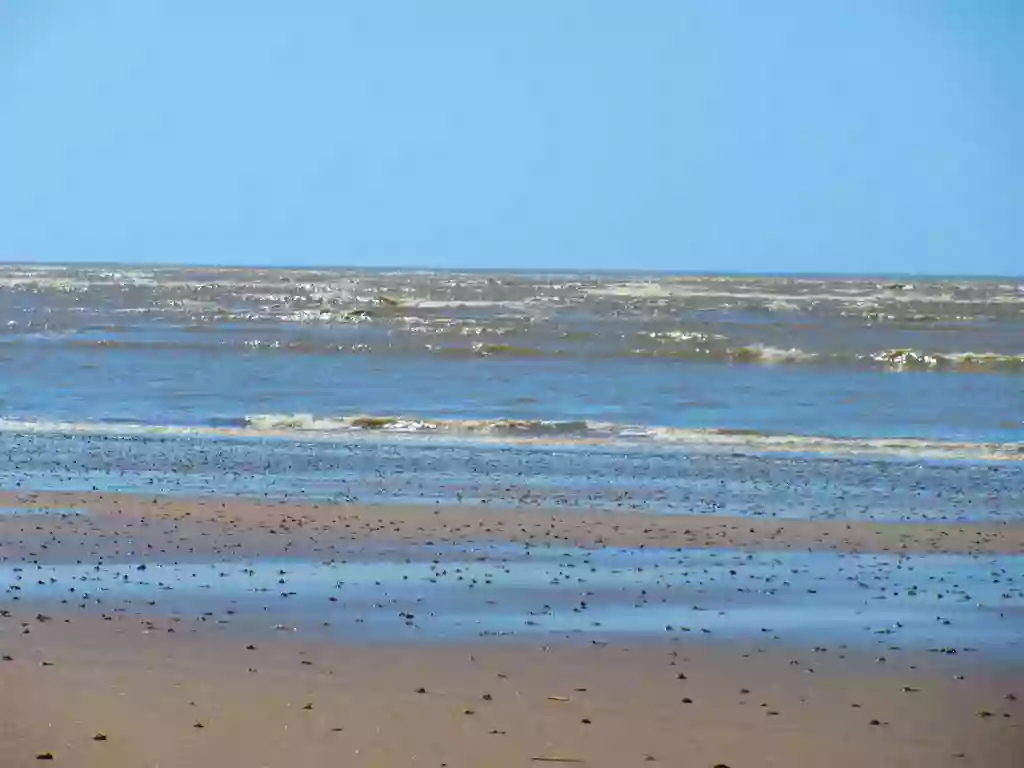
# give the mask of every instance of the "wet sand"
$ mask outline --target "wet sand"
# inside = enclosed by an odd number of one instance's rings
[[[38,765],[37,755],[51,754],[56,764],[80,766],[296,766],[303,765],[433,766],[628,765],[715,766],[973,766],[1016,768],[1023,756],[1024,667],[991,667],[977,661],[891,652],[883,663],[831,647],[760,650],[756,647],[565,647],[473,645],[347,647],[312,643],[292,634],[244,643],[195,625],[169,634],[167,621],[75,619],[70,623],[15,615],[1,620],[3,653],[12,660],[0,662],[2,766]]]
[[[883,635],[868,644],[792,632],[737,639],[676,633],[654,638],[584,634],[573,640],[522,635],[510,640],[430,641],[430,622],[389,593],[402,578],[367,588],[375,609],[400,627],[421,622],[427,634],[413,643],[391,629],[390,638],[344,642],[283,621],[296,600],[327,606],[327,597],[308,585],[285,586],[292,574],[262,602],[233,607],[211,578],[208,604],[179,589],[190,615],[175,614],[162,600],[132,600],[113,587],[137,579],[136,562],[261,562],[277,556],[320,561],[356,554],[371,561],[383,552],[486,542],[534,547],[641,548],[660,558],[710,549],[795,554],[812,551],[912,554],[911,565],[939,553],[990,556],[1024,553],[1023,526],[1006,524],[894,524],[444,507],[377,507],[106,494],[5,492],[0,498],[0,563],[23,569],[24,586],[0,596],[0,766],[39,765],[38,755],[73,766],[297,766],[302,765],[435,766],[628,765],[717,766],[1020,766],[1023,762],[1024,662],[1017,647],[1019,568],[983,572],[990,588],[1010,596],[998,622],[1011,633],[1003,654],[928,652]],[[97,563],[105,581],[79,589],[113,589],[87,611],[74,600],[39,602],[31,588],[48,589],[50,572],[33,569],[72,565]],[[682,586],[636,582],[640,567],[625,570],[605,587],[562,584],[557,589],[594,603],[622,589],[629,608]],[[810,597],[828,605],[830,587],[863,589],[865,601],[884,606],[897,581],[850,583],[848,573]],[[768,590],[774,596],[782,579],[804,593],[802,577],[780,556]],[[525,590],[525,599],[569,612],[543,586]],[[953,578],[941,612],[949,617],[959,590],[981,587]],[[697,576],[682,600],[707,599],[711,585]],[[928,587],[927,569],[898,571]],[[426,608],[445,608],[437,593],[427,592]],[[357,609],[331,602],[348,618]],[[498,597],[480,582],[480,598]],[[984,618],[988,610],[959,602]]]
[[[355,541],[389,541],[406,544],[496,541],[530,544],[569,544],[582,547],[731,548],[746,550],[819,550],[845,552],[1024,554],[1024,524],[1007,522],[893,523],[840,520],[800,520],[704,515],[661,515],[637,512],[562,512],[557,510],[490,508],[483,506],[381,506],[263,501],[228,498],[68,492],[6,492],[0,492],[0,508],[24,513],[0,515],[0,557],[44,561],[73,557],[110,556],[127,552],[158,554],[217,554],[243,549],[267,557],[275,555],[330,556],[332,546]],[[73,510],[88,511],[88,515],[60,514]]]

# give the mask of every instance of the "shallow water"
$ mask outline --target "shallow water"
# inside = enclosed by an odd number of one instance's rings
[[[0,565],[0,580],[6,595],[32,607],[62,602],[95,613],[195,619],[246,632],[290,631],[356,641],[378,639],[420,641],[454,640],[485,636],[522,637],[571,635],[586,640],[632,636],[746,639],[794,644],[843,643],[856,647],[974,648],[990,654],[1019,654],[1024,624],[1024,557],[907,556],[819,553],[741,553],[709,550],[673,553],[625,549],[528,548],[508,545],[420,547],[375,551],[371,546],[353,550],[349,559],[326,563],[289,559],[170,564],[125,562],[90,565]]]
[[[28,507],[0,507],[0,518],[7,517],[24,517],[53,516],[61,517],[78,515],[84,512],[78,509],[68,508]]]
[[[1018,462],[917,461],[889,458],[727,454],[599,447],[448,443],[435,440],[336,440],[328,443],[257,439],[220,439],[146,436],[120,437],[0,434],[0,482],[6,488],[245,496],[385,504],[486,504],[501,507],[555,507],[567,510],[635,510],[666,514],[729,515],[787,518],[915,521],[1021,521],[1024,517],[1024,465]]]

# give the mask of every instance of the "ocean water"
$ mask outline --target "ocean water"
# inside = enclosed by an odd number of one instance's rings
[[[368,501],[481,500],[645,508],[659,511],[788,515],[1014,519],[1024,515],[1024,282],[1013,279],[914,279],[412,272],[12,265],[0,268],[0,476],[7,487],[95,487],[197,492],[291,494]]]

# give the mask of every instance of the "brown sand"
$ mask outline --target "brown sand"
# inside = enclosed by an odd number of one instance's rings
[[[333,546],[369,541],[407,544],[433,542],[502,541],[537,544],[664,548],[734,548],[752,550],[806,549],[849,552],[1024,554],[1024,523],[888,523],[836,520],[799,520],[706,516],[663,516],[643,513],[565,512],[530,509],[490,509],[482,506],[452,507],[277,503],[225,498],[189,498],[124,494],[47,492],[41,493],[0,492],[0,507],[76,508],[90,511],[89,516],[0,516],[0,558],[38,560],[78,558],[107,554],[225,553],[240,549],[266,556],[287,554],[329,557]]]
[[[755,648],[639,645],[634,648],[598,647],[417,646],[358,648],[316,645],[292,635],[255,641],[256,648],[207,628],[166,633],[161,621],[149,632],[136,620],[74,619],[73,624],[14,616],[0,620],[0,646],[13,659],[0,663],[0,766],[38,765],[37,754],[52,753],[55,764],[109,768],[224,766],[536,766],[550,764],[533,758],[569,758],[587,767],[640,765],[764,767],[971,766],[1017,768],[1024,763],[1024,666],[994,668],[960,658],[920,657],[896,651],[883,664],[834,649],[759,650]],[[32,633],[19,634],[24,621]]]
[[[503,645],[349,647],[306,642],[300,633],[264,633],[248,640],[204,624],[112,615],[111,620],[54,613],[51,621],[39,620],[29,604],[4,602],[11,615],[0,618],[0,666],[0,767],[38,765],[37,755],[51,753],[55,764],[112,768],[146,766],[443,766],[642,765],[758,767],[971,766],[1018,768],[1023,765],[1024,663],[887,650],[885,663],[840,649],[637,643],[633,648]],[[859,551],[1017,553],[1024,551],[1024,526],[991,524],[892,524],[504,510],[482,508],[368,507],[98,494],[0,493],[0,505],[86,509],[91,514],[62,517],[54,514],[0,518],[0,559],[58,561],[115,556],[177,557],[195,553],[242,557],[285,554],[329,556],[332,548],[368,542],[399,544],[488,540],[597,546],[789,548]],[[561,757],[584,762],[563,763],[534,760]]]

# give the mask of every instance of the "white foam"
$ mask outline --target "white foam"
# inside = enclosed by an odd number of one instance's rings
[[[873,353],[868,356],[871,361],[883,364],[894,370],[951,367],[963,370],[1024,367],[1024,355],[1003,354],[988,352],[937,353],[911,349],[892,349]]]
[[[753,360],[769,364],[778,363],[805,362],[816,359],[819,355],[796,348],[784,349],[762,344],[756,344],[746,347],[730,350],[730,355],[736,360]]]
[[[726,338],[723,334],[711,334],[695,331],[671,330],[673,331],[664,331],[648,332],[642,335],[652,339],[666,341],[683,341],[706,342],[713,339],[722,340]]]
[[[740,430],[683,428],[590,421],[431,419],[408,416],[349,415],[322,417],[307,413],[250,415],[240,422],[245,426],[190,426],[0,419],[0,432],[19,434],[49,434],[114,436],[174,436],[194,438],[213,437],[269,437],[327,441],[344,439],[431,438],[435,437],[505,443],[581,445],[647,445],[674,446],[691,450],[725,450],[743,453],[814,453],[819,454],[897,456],[913,458],[1024,461],[1024,443],[987,443],[932,440],[920,438],[852,438],[787,434],[775,435]]]

